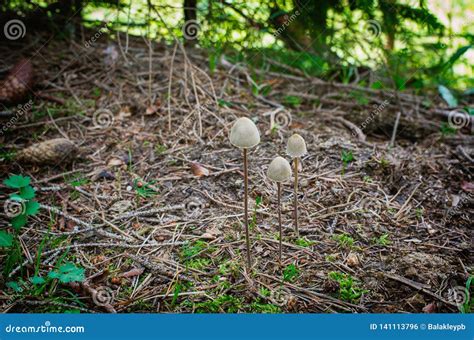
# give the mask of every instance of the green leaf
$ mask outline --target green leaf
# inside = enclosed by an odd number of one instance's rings
[[[30,178],[19,175],[13,175],[9,177],[10,178],[4,180],[3,182],[7,187],[12,188],[18,189],[29,185],[30,183]]]
[[[456,107],[458,105],[458,101],[457,100],[448,88],[442,85],[438,85],[438,90],[441,96],[446,102],[450,108]]]
[[[21,227],[25,226],[27,222],[27,216],[26,214],[22,214],[15,217],[11,220],[11,224],[14,229],[18,231]]]
[[[12,281],[8,282],[6,284],[7,287],[12,289],[13,290],[18,293],[22,291],[22,289],[20,285],[16,282]]]
[[[59,268],[59,270],[48,273],[48,276],[53,279],[58,279],[62,283],[67,283],[77,281],[81,282],[85,280],[84,273],[84,269],[77,267],[72,263],[66,263]]]
[[[39,285],[44,283],[45,281],[45,279],[41,277],[37,276],[33,276],[35,277],[30,278],[30,282],[35,285]]]
[[[12,235],[4,231],[0,231],[0,247],[9,247],[12,245],[13,237]]]
[[[40,208],[40,204],[36,201],[30,200],[32,201],[28,201],[26,204],[25,214],[29,216],[31,215],[35,215],[38,212]]]
[[[445,70],[451,68],[456,61],[466,52],[472,47],[472,45],[468,45],[462,47],[457,50],[443,66],[444,71]]]
[[[21,188],[20,189],[20,197],[26,200],[33,199],[35,196],[35,190],[29,185],[26,186]]]
[[[23,199],[19,194],[15,193],[11,194],[9,195],[11,196],[9,196],[11,200],[19,202],[22,202],[23,200]]]

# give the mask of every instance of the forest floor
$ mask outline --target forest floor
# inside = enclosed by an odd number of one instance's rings
[[[22,260],[2,283],[3,312],[44,312],[78,310],[85,312],[264,312],[328,313],[333,312],[459,312],[459,299],[473,270],[472,246],[473,138],[469,133],[441,133],[442,117],[424,119],[438,128],[425,136],[406,138],[400,130],[393,147],[389,147],[391,132],[368,128],[349,118],[371,111],[375,112],[368,122],[386,120],[391,127],[401,101],[382,104],[388,92],[360,88],[351,84],[325,83],[290,68],[280,71],[261,70],[224,60],[211,72],[208,59],[200,50],[154,44],[151,64],[149,47],[141,40],[132,39],[127,46],[104,42],[103,38],[86,46],[75,42],[51,41],[44,47],[36,40],[27,49],[39,51],[31,58],[36,76],[34,104],[0,139],[2,146],[1,177],[16,173],[31,177],[41,209],[20,232]],[[290,182],[283,186],[283,264],[279,266],[276,189],[265,177],[268,164],[276,155],[285,156],[286,141],[293,132],[304,136],[308,150],[300,171],[300,237],[293,232],[292,211],[293,190]],[[243,115],[255,120],[263,139],[249,154],[252,270],[245,269],[245,234],[243,230],[243,177],[241,152],[228,143],[231,122]],[[28,288],[20,295],[4,285],[7,281],[26,282],[34,275],[43,277],[65,258],[86,270],[84,283],[52,284],[47,291]],[[44,154],[56,151],[38,149],[22,159],[15,156],[33,144],[58,138],[73,141],[78,154],[60,155],[47,165],[42,162]],[[413,103],[428,98],[402,93],[403,114],[421,115]],[[6,65],[12,65],[28,50],[1,46]],[[439,98],[432,98],[434,110],[442,111],[444,105]],[[9,220],[2,218],[1,225],[6,228]],[[9,191],[2,185],[3,199]],[[3,268],[7,252],[1,253]],[[384,104],[378,112],[372,107]]]

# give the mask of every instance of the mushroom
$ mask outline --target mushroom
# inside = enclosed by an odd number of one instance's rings
[[[289,156],[294,160],[294,170],[295,174],[294,179],[294,226],[297,237],[299,236],[298,223],[298,200],[297,196],[298,190],[298,158],[306,154],[307,152],[306,144],[303,138],[298,134],[293,134],[289,139],[287,143],[287,147],[286,151]]]
[[[278,193],[277,192],[278,206],[278,211],[279,233],[279,259],[281,265],[282,259],[282,233],[281,210],[281,201],[280,203],[281,195],[281,183],[287,180],[291,177],[291,167],[287,160],[279,156],[278,155],[270,164],[267,173],[267,177],[271,180],[277,183]]]
[[[248,174],[247,149],[256,146],[260,141],[260,134],[255,124],[250,119],[243,117],[235,121],[231,129],[229,137],[231,144],[243,150],[244,183],[244,214],[246,238],[247,254],[247,265],[249,270],[251,266],[250,245],[248,211]]]

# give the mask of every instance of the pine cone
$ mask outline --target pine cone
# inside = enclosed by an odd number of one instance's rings
[[[25,59],[21,59],[10,71],[4,81],[0,81],[0,102],[7,103],[15,103],[21,101],[27,94],[30,90],[33,85],[33,77],[34,77],[32,64],[29,60]]]
[[[22,162],[38,164],[54,164],[65,163],[72,160],[77,156],[79,149],[72,141],[64,138],[58,138],[34,144],[20,151],[17,155],[17,160]]]

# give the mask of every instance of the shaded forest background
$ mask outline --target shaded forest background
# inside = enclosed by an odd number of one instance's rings
[[[380,0],[327,0],[241,1],[221,0],[217,1],[199,0],[169,1],[89,1],[76,0],[72,1],[0,1],[3,23],[14,17],[24,18],[26,26],[55,30],[63,36],[80,38],[80,22],[90,27],[107,29],[111,32],[125,32],[171,43],[175,37],[209,50],[209,61],[212,70],[222,53],[231,54],[235,61],[250,61],[256,67],[278,68],[278,63],[294,67],[309,75],[348,83],[354,81],[360,85],[376,88],[388,87],[403,90],[408,87],[417,90],[428,88],[435,89],[439,84],[452,90],[455,96],[462,96],[464,91],[474,86],[473,78],[474,70],[472,60],[474,53],[471,48],[474,38],[473,24],[474,6],[470,1]],[[368,67],[374,71],[368,78]]]

